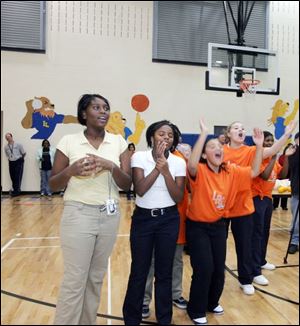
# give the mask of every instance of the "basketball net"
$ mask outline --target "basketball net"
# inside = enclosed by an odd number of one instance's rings
[[[241,79],[240,83],[239,81],[240,89],[244,94],[246,98],[251,99],[249,98],[254,99],[257,90],[257,86],[260,84],[260,80],[250,79]]]

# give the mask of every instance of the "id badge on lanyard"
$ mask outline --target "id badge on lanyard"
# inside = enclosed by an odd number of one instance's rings
[[[116,215],[118,212],[117,202],[115,199],[111,198],[111,193],[112,181],[113,167],[111,172],[109,172],[108,177],[109,196],[109,197],[106,201],[106,205],[107,215]]]

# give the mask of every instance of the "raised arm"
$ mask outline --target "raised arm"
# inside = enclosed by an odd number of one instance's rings
[[[268,164],[265,169],[260,175],[260,177],[264,180],[268,180],[271,174],[277,159],[277,157],[278,156],[274,155]]]
[[[201,134],[200,134],[198,139],[194,146],[190,157],[188,161],[188,171],[191,177],[195,178],[197,174],[198,166],[200,158],[202,154],[202,152],[208,133],[208,129],[204,123],[203,119],[200,119],[200,130]]]
[[[279,175],[279,178],[283,179],[287,177],[289,168],[289,158],[290,156],[295,154],[296,150],[296,146],[292,146],[288,148],[285,153],[283,165],[282,169]]]
[[[295,120],[292,120],[285,129],[285,132],[283,136],[276,142],[270,147],[266,148],[264,148],[263,155],[263,159],[270,157],[278,153],[281,149],[286,143],[286,142],[296,127],[297,123]]]
[[[254,178],[260,174],[260,167],[262,162],[263,152],[263,146],[264,136],[262,130],[258,128],[254,128],[253,132],[253,136],[252,138],[256,146],[256,151],[254,159],[252,165],[251,174],[252,178]]]

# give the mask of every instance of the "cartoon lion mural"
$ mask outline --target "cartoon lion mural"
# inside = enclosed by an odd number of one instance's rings
[[[126,126],[126,119],[124,118],[120,112],[116,111],[111,113],[108,123],[105,129],[109,132],[115,134],[119,134],[123,136],[129,143],[133,143],[136,145],[139,143],[141,135],[146,125],[144,120],[142,120],[139,113],[136,113],[135,128],[134,132],[132,134],[132,131],[127,127]]]
[[[54,110],[54,104],[52,104],[48,98],[44,97],[34,97],[36,98],[26,101],[27,112],[25,116],[21,122],[22,126],[26,129],[35,128],[38,132],[31,137],[31,139],[48,139],[53,132],[57,124],[61,123],[65,124],[70,123],[78,123],[77,117],[70,115],[57,114]]]
[[[292,112],[287,116],[285,118],[285,116],[289,109],[289,103],[280,99],[278,100],[277,100],[272,108],[272,115],[270,119],[268,119],[268,124],[269,126],[273,124],[275,129],[274,134],[275,132],[275,139],[279,139],[284,133],[285,131],[285,127],[293,120],[294,120],[299,110],[299,99],[296,99],[294,103],[294,107]]]

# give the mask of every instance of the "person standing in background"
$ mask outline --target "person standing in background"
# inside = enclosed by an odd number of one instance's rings
[[[24,162],[24,158],[26,154],[22,145],[18,143],[16,143],[13,139],[13,135],[10,133],[6,133],[5,138],[6,139],[8,143],[5,147],[4,150],[9,162],[9,170],[10,176],[12,183],[12,188],[11,193],[10,193],[12,197],[17,196],[21,194],[21,184],[23,173]]]
[[[219,141],[222,145],[226,144],[226,137],[224,133],[222,133],[218,135],[218,139]]]
[[[40,190],[40,195],[42,196],[46,195],[50,200],[52,195],[51,190],[49,186],[49,179],[50,177],[53,164],[55,150],[50,147],[50,142],[46,139],[44,139],[42,143],[42,147],[38,149],[37,155],[37,159],[39,163],[40,173],[41,177]]]

